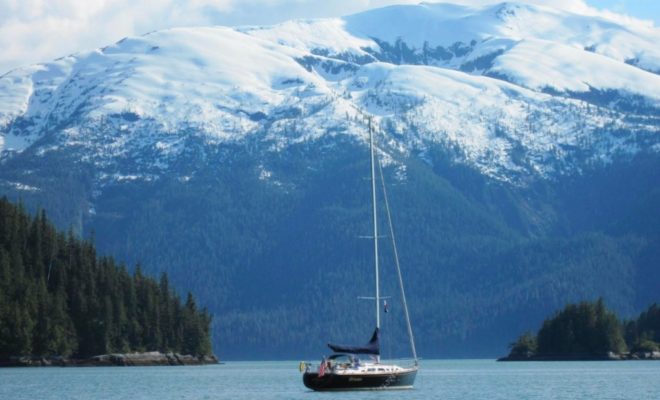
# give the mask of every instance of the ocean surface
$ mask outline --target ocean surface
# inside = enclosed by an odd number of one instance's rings
[[[297,361],[281,362],[228,362],[224,365],[171,367],[90,367],[8,368],[0,369],[0,400],[122,399],[289,399],[429,399],[458,400],[483,399],[488,400],[545,399],[605,399],[660,400],[660,361],[593,362],[500,363],[490,360],[424,360],[413,390],[396,391],[319,393],[309,391],[303,385]]]

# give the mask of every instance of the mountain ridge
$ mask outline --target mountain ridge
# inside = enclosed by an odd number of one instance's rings
[[[604,160],[638,150],[658,151],[644,139],[622,144],[597,132],[605,125],[611,132],[619,127],[646,137],[657,133],[657,111],[660,104],[660,76],[631,65],[632,58],[660,70],[660,55],[643,35],[635,42],[647,46],[637,52],[619,43],[631,35],[632,28],[615,30],[606,41],[601,19],[581,16],[580,22],[594,28],[564,29],[555,41],[536,38],[549,33],[539,28],[521,39],[508,31],[499,38],[491,35],[521,21],[528,23],[519,31],[532,30],[529,20],[542,15],[555,27],[560,16],[578,16],[529,5],[506,3],[481,8],[454,7],[455,19],[438,17],[451,6],[432,4],[387,7],[339,19],[296,21],[268,27],[246,28],[177,28],[126,39],[107,47],[52,63],[15,70],[0,78],[0,88],[7,94],[1,103],[2,154],[22,151],[48,131],[60,131],[60,142],[76,144],[90,135],[83,130],[103,130],[107,120],[119,134],[113,146],[120,148],[144,131],[163,133],[143,138],[144,144],[160,148],[164,160],[168,151],[177,152],[172,132],[194,129],[211,141],[234,141],[266,131],[278,141],[275,148],[300,140],[313,140],[327,133],[325,127],[366,138],[363,126],[345,122],[366,112],[393,129],[393,140],[407,150],[422,150],[428,142],[440,142],[462,149],[455,161],[478,167],[484,173],[506,180],[517,173],[545,176],[567,172],[543,162],[543,158],[557,158],[572,165],[570,147],[585,148],[585,142],[604,142],[597,158]],[[370,33],[378,25],[426,33],[404,17],[407,13],[422,21],[421,25],[439,26],[442,33],[460,22],[467,26],[454,35],[472,35],[469,43],[449,38],[444,48],[401,35],[379,39]],[[469,31],[493,19],[505,23],[491,32]],[[509,157],[515,147],[521,149],[522,160]],[[421,120],[429,128],[420,130],[410,119]],[[405,21],[397,25],[382,23],[396,17]],[[283,140],[293,128],[306,131]],[[541,128],[536,121],[547,119]],[[441,108],[444,115],[434,117]]]

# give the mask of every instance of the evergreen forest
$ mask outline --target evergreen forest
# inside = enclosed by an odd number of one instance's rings
[[[157,281],[143,274],[139,265],[130,274],[125,265],[119,265],[110,257],[99,257],[92,241],[79,239],[70,231],[66,233],[58,232],[47,218],[43,210],[31,217],[21,205],[16,206],[3,197],[0,201],[0,359],[18,356],[53,356],[84,358],[100,354],[151,351],[175,352],[200,356],[211,354],[210,333],[211,316],[206,309],[200,309],[189,292],[185,304],[170,285],[166,273]]]
[[[144,275],[159,277],[164,271],[182,296],[189,290],[212,314],[223,316],[212,321],[213,347],[225,360],[315,358],[327,351],[326,342],[363,343],[373,330],[373,306],[355,298],[373,292],[373,243],[363,238],[372,231],[369,149],[362,141],[340,133],[273,152],[264,147],[262,135],[249,136],[245,142],[211,145],[194,133],[181,143],[186,152],[168,171],[142,171],[134,159],[116,159],[125,175],[153,174],[159,178],[99,182],[97,167],[79,152],[49,152],[31,159],[27,153],[4,162],[0,171],[0,192],[16,202],[20,199],[32,216],[42,207],[60,230],[72,229],[76,237],[93,237],[97,250],[130,267],[141,264]],[[535,181],[518,187],[495,181],[468,167],[452,163],[452,154],[441,145],[428,148],[429,163],[415,155],[400,154],[383,143],[379,145],[398,162],[382,165],[417,347],[423,358],[492,358],[507,353],[507,343],[529,329],[536,330],[547,317],[567,304],[603,296],[606,304],[620,316],[631,319],[657,300],[660,266],[660,157],[650,156],[587,170],[582,175]],[[392,297],[383,329],[384,358],[408,357],[410,353],[389,237],[380,241],[382,293]],[[387,232],[381,182],[377,182],[380,232]],[[12,189],[11,182],[19,182],[39,190]],[[152,153],[150,163],[162,156]]]
[[[594,302],[585,302],[567,305],[564,309],[545,321],[536,335],[528,331],[520,336],[517,341],[511,344],[511,350],[508,359],[567,359],[600,358],[612,354],[619,355],[625,353],[652,353],[660,350],[660,307],[656,304],[652,305],[635,320],[621,322],[615,313],[606,308],[602,298]]]

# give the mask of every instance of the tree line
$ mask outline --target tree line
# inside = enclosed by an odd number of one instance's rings
[[[166,273],[157,281],[143,274],[139,265],[130,274],[125,265],[116,263],[112,257],[98,257],[93,241],[77,238],[71,230],[67,233],[58,232],[47,218],[44,210],[31,217],[21,205],[14,205],[5,198],[0,199],[0,358],[15,356],[55,356],[83,358],[101,354],[141,351],[168,351],[196,355],[211,355],[210,332],[211,316],[205,308],[200,310],[189,292],[184,303],[171,287]]]
[[[606,308],[602,298],[594,302],[583,302],[576,304],[570,304],[550,318],[545,320],[536,335],[531,332],[526,332],[510,345],[511,349],[508,359],[551,358],[602,357],[610,353],[619,354],[630,352],[655,352],[660,350],[660,308],[657,304],[653,304],[636,319],[621,322],[615,313]]]

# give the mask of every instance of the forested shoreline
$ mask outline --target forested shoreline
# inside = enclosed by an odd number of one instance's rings
[[[206,309],[199,309],[192,294],[188,293],[185,303],[170,286],[167,275],[163,274],[158,281],[143,274],[139,265],[130,274],[125,265],[118,264],[112,257],[99,257],[92,241],[79,239],[70,231],[66,233],[58,232],[47,218],[44,210],[31,217],[21,205],[14,205],[4,198],[0,200],[0,361],[20,357],[37,357],[69,359],[88,359],[101,354],[144,352],[180,353],[198,357],[211,356],[210,329],[211,316]]]
[[[583,360],[660,359],[660,307],[654,303],[636,319],[622,322],[615,313],[606,308],[602,298],[594,302],[584,302],[568,305],[552,317],[545,320],[537,334],[526,332],[510,345],[511,350],[509,356],[499,359],[503,361]]]

